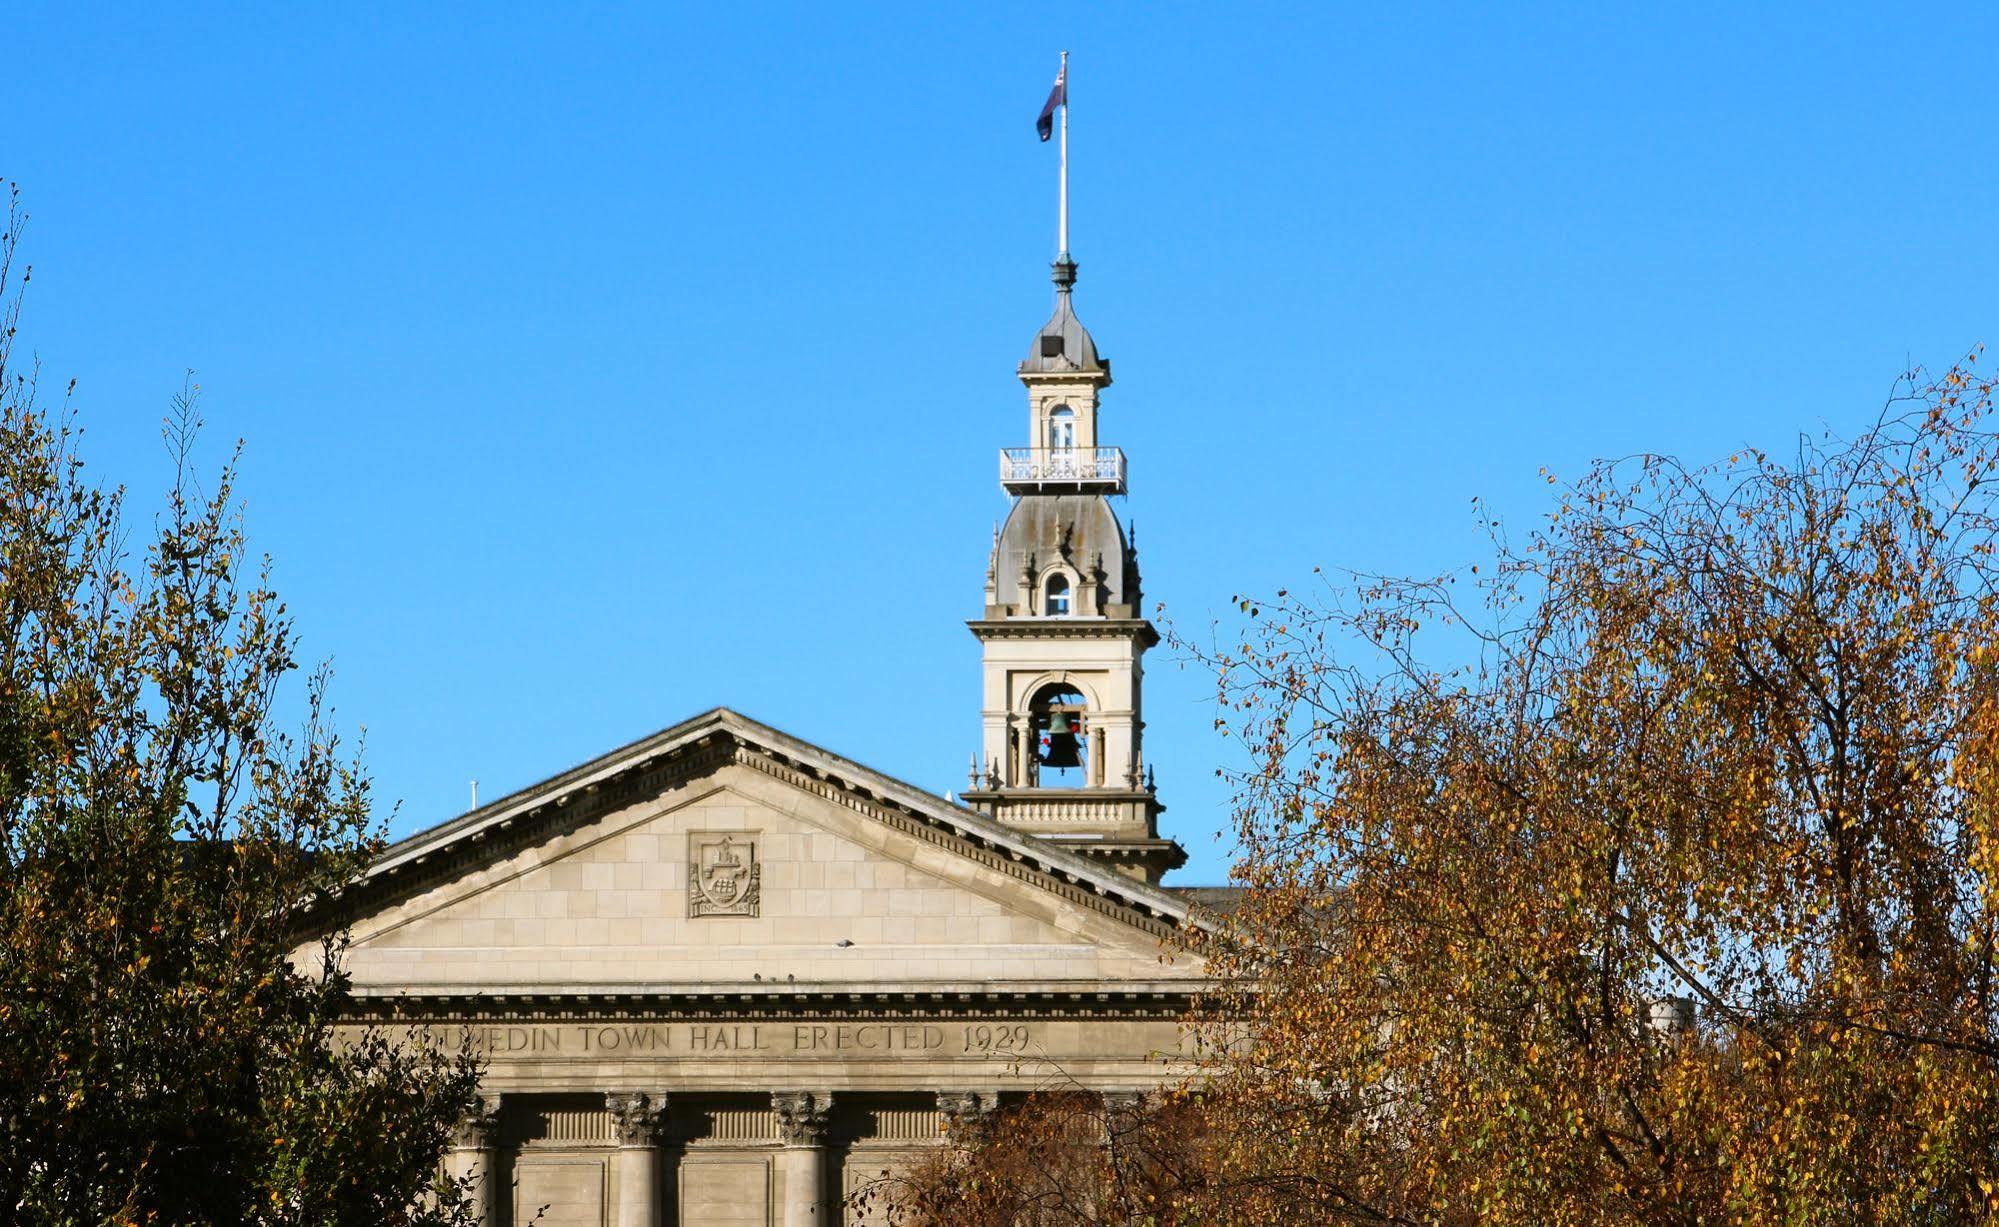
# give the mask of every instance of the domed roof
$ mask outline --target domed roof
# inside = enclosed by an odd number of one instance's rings
[[[992,603],[1024,614],[1029,606],[1028,589],[1042,582],[1041,575],[1051,566],[1062,565],[1085,583],[1100,583],[1102,605],[1136,605],[1139,585],[1136,555],[1106,497],[1093,494],[1031,496],[1017,499],[995,541],[990,563]]]
[[[1053,279],[1057,287],[1057,299],[1054,313],[1039,331],[1019,369],[1021,374],[1109,373],[1108,363],[1100,359],[1092,337],[1074,313],[1071,302],[1071,290],[1076,278],[1076,263],[1064,252],[1053,264]]]

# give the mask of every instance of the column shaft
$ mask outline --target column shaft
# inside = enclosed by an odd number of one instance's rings
[[[832,1096],[818,1092],[778,1092],[771,1097],[785,1147],[779,1157],[783,1175],[781,1204],[774,1219],[782,1227],[828,1227],[836,1221],[835,1207],[825,1196],[827,1181],[826,1129]]]
[[[615,1185],[617,1192],[616,1212],[613,1221],[618,1227],[658,1227],[662,1220],[658,1198],[660,1184],[658,1147],[650,1145],[637,1146],[621,1146],[615,1157]]]
[[[498,1095],[482,1096],[474,1112],[459,1122],[453,1133],[452,1144],[445,1157],[445,1172],[455,1180],[472,1180],[469,1199],[475,1220],[481,1224],[495,1225],[500,1222],[498,1199],[498,1121],[501,1101]]]
[[[615,1203],[611,1221],[618,1227],[659,1227],[663,1217],[660,1202],[660,1156],[658,1131],[666,1097],[639,1092],[615,1092],[606,1095],[606,1105],[612,1117],[620,1145],[614,1159],[613,1179]]]
[[[833,1219],[824,1212],[823,1191],[826,1175],[824,1146],[787,1147],[780,1155],[784,1175],[781,1213],[775,1219],[783,1227],[826,1227]]]

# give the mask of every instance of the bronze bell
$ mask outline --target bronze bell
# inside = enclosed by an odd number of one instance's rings
[[[1048,728],[1041,738],[1041,751],[1040,760],[1042,765],[1054,768],[1080,767],[1080,748],[1076,728],[1070,721],[1067,712],[1056,711],[1051,716]]]

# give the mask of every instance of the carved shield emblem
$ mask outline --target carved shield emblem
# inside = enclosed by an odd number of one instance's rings
[[[754,838],[742,833],[690,833],[689,894],[690,916],[757,916],[760,886]]]

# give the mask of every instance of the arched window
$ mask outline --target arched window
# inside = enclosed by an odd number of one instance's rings
[[[1051,451],[1060,452],[1073,451],[1076,445],[1075,438],[1075,415],[1067,405],[1061,405],[1050,412],[1048,420],[1048,446]]]
[[[1055,573],[1048,576],[1045,582],[1043,607],[1045,616],[1069,616],[1071,609],[1071,598],[1069,581],[1066,576],[1060,573]]]

